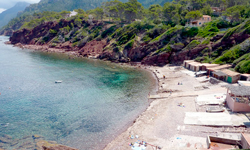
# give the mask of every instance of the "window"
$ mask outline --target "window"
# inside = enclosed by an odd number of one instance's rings
[[[209,18],[206,19],[209,21]]]
[[[201,22],[199,22],[199,25],[201,25]]]
[[[201,19],[204,20],[204,17]]]

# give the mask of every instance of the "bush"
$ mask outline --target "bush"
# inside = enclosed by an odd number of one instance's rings
[[[191,41],[188,45],[187,45],[185,49],[188,49],[189,50],[195,47],[200,44],[200,41],[196,40]]]
[[[193,37],[197,35],[199,30],[197,27],[191,27],[193,28],[185,27],[187,28],[183,28],[182,32],[182,36],[185,37]]]
[[[172,36],[173,34],[182,29],[183,29],[183,26],[181,26],[177,25],[177,26],[171,28],[166,31],[162,34],[152,40],[151,42],[155,42],[160,40],[164,40],[163,43],[163,44],[168,42]]]
[[[219,31],[219,30],[215,21],[211,21],[213,22],[206,23],[201,27],[199,31],[198,36],[203,37],[213,36],[217,34]]]
[[[248,53],[244,55],[237,59],[232,62],[235,64],[237,64],[242,61],[247,59],[250,60],[250,53]]]
[[[250,73],[250,60],[243,60],[245,61],[241,61],[235,68],[236,71],[243,73]]]
[[[112,26],[103,32],[102,31],[101,37],[104,38],[114,33],[115,29],[116,29],[116,25]]]
[[[50,29],[49,32],[51,34],[57,34],[57,31],[56,30]]]
[[[128,42],[127,43],[124,48],[125,49],[131,49],[133,47],[134,41],[135,40],[131,40]]]
[[[172,51],[172,47],[171,49],[170,45],[166,45],[166,46],[160,49],[159,49],[152,54],[154,55],[164,52],[171,52]]]
[[[207,39],[203,40],[201,44],[206,45],[210,43],[210,38],[205,38]]]
[[[239,49],[242,48],[238,45],[235,46],[229,50],[227,51],[221,56],[214,61],[214,63],[219,64],[232,63],[235,59],[239,58],[242,54],[242,51]]]
[[[144,42],[148,42],[153,39],[155,38],[166,31],[169,27],[170,29],[170,26],[166,26],[166,25],[161,24],[157,26],[156,26],[152,29],[148,30],[144,35],[142,39]]]

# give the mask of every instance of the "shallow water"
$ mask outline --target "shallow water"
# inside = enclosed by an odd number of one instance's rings
[[[155,86],[151,74],[145,71],[135,69],[97,60],[79,59],[81,58],[69,59],[69,56],[61,54],[49,53],[40,52],[17,48],[3,43],[9,37],[0,37],[0,129],[0,148],[12,149],[14,148],[19,149],[26,146],[26,149],[34,149],[35,140],[31,136],[37,134],[45,139],[55,141],[59,143],[81,149],[101,149],[116,136],[124,130],[147,106],[147,95]],[[56,80],[62,80],[62,83],[55,83]],[[1,138],[9,140],[4,142]]]

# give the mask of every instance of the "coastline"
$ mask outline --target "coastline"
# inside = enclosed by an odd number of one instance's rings
[[[83,57],[83,56],[78,54],[77,51],[70,51],[66,49],[51,48],[47,46],[35,45],[27,45],[19,44],[13,45],[7,42],[4,43],[7,44],[11,45],[15,47],[18,47],[22,49],[26,49],[34,51],[50,53],[61,53],[67,55],[65,56],[69,56],[69,59],[78,58],[83,58],[95,59],[97,58],[91,57]],[[153,66],[151,66],[143,65],[139,62],[123,63],[111,62],[112,63],[122,66],[128,67],[145,71],[149,73],[153,80],[154,84],[154,88],[153,88],[151,93],[157,93],[159,89],[158,84],[159,81],[155,73],[150,70],[149,68]],[[132,123],[139,117],[141,113],[145,112],[146,110],[149,106],[152,101],[150,101],[146,106],[146,108],[140,112],[138,114],[131,122],[129,122],[119,130],[122,131],[114,136],[115,137],[110,138],[110,142],[109,143],[111,142],[116,139],[116,137],[124,132],[131,126],[135,123]],[[107,147],[106,146],[108,143],[105,143],[103,147]],[[96,60],[104,61],[106,60],[103,60],[98,59]],[[110,62],[109,60],[108,62]]]
[[[195,90],[195,87],[199,87],[207,83],[201,83],[192,76],[193,73],[179,66],[170,66],[168,65],[161,67],[141,65],[140,63],[117,63],[117,64],[129,66],[136,68],[144,69],[152,73],[158,89],[154,95],[150,95],[149,103],[147,108],[140,115],[136,117],[134,123],[128,123],[124,129],[121,129],[121,134],[111,139],[112,141],[105,146],[104,150],[114,150],[119,149],[123,150],[131,149],[128,143],[133,143],[139,140],[147,142],[151,147],[156,146],[160,147],[163,149],[175,149],[178,147],[187,149],[188,148],[194,149],[206,147],[206,137],[209,131],[213,131],[209,135],[215,135],[221,130],[219,128],[204,126],[198,126],[184,125],[185,112],[196,112],[195,104],[194,100],[197,95],[208,94],[213,94],[217,92],[225,93],[225,89],[218,85],[208,85],[213,88],[199,90]],[[69,51],[66,49],[49,48],[48,46],[26,45],[17,45],[17,47],[46,52],[63,53],[73,57],[84,57],[77,54],[77,51]],[[177,106],[179,102],[185,104],[185,108]],[[131,139],[131,136],[138,136],[138,139],[136,138]],[[179,81],[183,85],[178,85]]]

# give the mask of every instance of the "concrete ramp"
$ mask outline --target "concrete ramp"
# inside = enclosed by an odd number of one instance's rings
[[[238,126],[245,125],[245,123],[249,123],[250,122],[247,117],[243,114],[237,114],[219,113],[215,113],[197,112],[186,112],[185,115],[184,123],[186,124],[195,125],[203,125],[220,126]]]
[[[216,93],[218,94],[201,95],[200,95],[196,98],[196,102],[198,105],[202,105],[215,104],[222,104],[224,103],[226,98],[226,94],[220,93]]]

